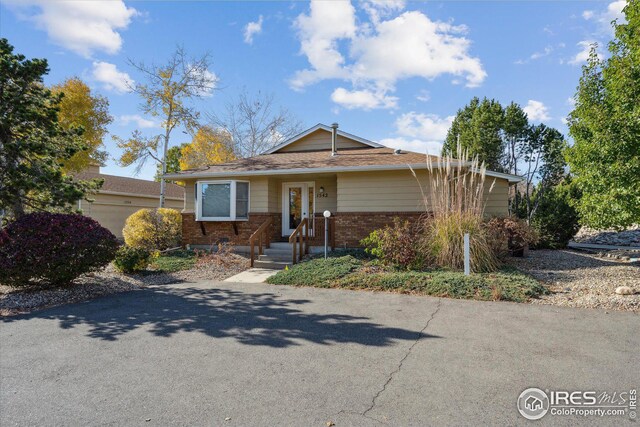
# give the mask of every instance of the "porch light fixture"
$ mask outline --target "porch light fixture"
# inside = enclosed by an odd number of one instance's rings
[[[323,186],[322,185],[319,189],[319,193],[321,194],[325,193],[323,192],[325,191]]]
[[[324,257],[326,261],[328,254],[328,221],[332,213],[328,210],[323,211],[323,215],[325,219],[325,231],[324,252]]]

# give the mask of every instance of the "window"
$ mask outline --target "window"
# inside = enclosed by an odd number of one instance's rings
[[[196,188],[196,204],[197,220],[202,221],[226,221],[247,220],[249,209],[249,182],[243,181],[202,181],[197,183]]]

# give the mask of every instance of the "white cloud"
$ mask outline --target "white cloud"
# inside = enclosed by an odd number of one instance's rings
[[[430,100],[430,95],[429,91],[422,89],[424,90],[420,90],[418,94],[416,95],[416,99],[422,102],[426,102]]]
[[[440,156],[442,150],[443,142],[441,141],[426,141],[415,139],[410,139],[398,137],[399,138],[386,138],[379,141],[382,145],[393,148],[424,154]]]
[[[580,41],[577,45],[580,49],[571,59],[569,59],[568,63],[574,65],[579,65],[585,63],[588,59],[590,55],[591,47],[596,41],[590,40]],[[597,54],[600,59],[602,56],[598,51]]]
[[[527,104],[522,110],[528,115],[529,120],[537,122],[548,120],[550,119],[548,108],[542,102],[534,100],[529,100]]]
[[[606,9],[600,11],[586,10],[582,13],[582,17],[586,20],[595,22],[598,27],[598,32],[605,36],[609,36],[613,35],[613,29],[611,25],[612,21],[617,19],[620,22],[624,22],[624,16],[622,12],[623,8],[627,5],[627,0],[617,0],[608,4]]]
[[[373,80],[382,85],[393,85],[399,78],[422,77],[426,79],[433,79],[443,74],[450,74],[465,78],[468,87],[475,87],[481,84],[486,75],[479,60],[468,55],[470,41],[461,35],[466,29],[460,26],[430,20],[427,16],[417,11],[404,13],[396,18],[381,22],[376,26],[377,34],[370,36],[360,36],[353,40],[350,52],[358,59],[351,69],[356,79]]]
[[[566,101],[567,105],[569,105],[573,107],[576,105],[576,101],[575,101],[574,97],[568,97]]]
[[[550,46],[546,46],[542,52],[534,52],[530,57],[531,60],[536,60],[549,55],[549,54],[553,52],[553,48]]]
[[[612,2],[608,5],[606,10],[598,16],[598,20],[602,26],[606,27],[611,33],[613,30],[611,27],[611,22],[616,19],[624,22],[624,16],[622,12],[623,8],[626,6],[627,2],[626,0],[618,0]]]
[[[145,118],[137,114],[133,115],[123,115],[119,116],[119,123],[124,126],[128,125],[131,123],[135,123],[136,127],[141,128],[154,128],[159,127],[159,124],[151,120]]]
[[[197,94],[203,97],[209,97],[213,96],[213,92],[217,86],[218,81],[219,79],[215,73],[207,69],[203,68],[195,68],[190,72],[195,76],[197,76],[198,81],[202,83],[203,85],[202,89]]]
[[[94,79],[102,84],[105,89],[123,93],[130,91],[130,87],[134,84],[134,82],[127,73],[118,70],[115,64],[99,61],[95,61],[93,64],[93,69],[92,74]]]
[[[402,114],[395,123],[397,137],[384,139],[379,141],[384,145],[405,150],[436,155],[440,155],[441,150],[448,131],[454,119],[454,116],[441,117],[435,114],[428,114],[413,112]]]
[[[360,4],[369,17],[369,22],[356,21],[356,12],[351,2],[337,2],[311,1],[310,13],[298,15],[295,23],[301,45],[301,53],[307,57],[310,68],[296,72],[290,81],[292,88],[299,90],[311,84],[328,79],[337,79],[350,82],[353,87],[352,92],[373,92],[383,97],[394,91],[397,80],[419,77],[429,80],[447,74],[466,81],[467,86],[474,87],[482,84],[486,74],[479,59],[468,54],[471,43],[464,35],[467,30],[465,26],[456,26],[450,23],[430,20],[425,14],[417,11],[408,11],[392,18],[387,16],[401,11],[404,6],[404,1],[366,1]],[[391,108],[395,103],[389,103],[387,108]]]
[[[422,139],[423,140],[437,140],[442,141],[446,138],[447,132],[451,125],[455,117],[449,116],[442,118],[437,115],[411,112],[401,115],[396,121],[396,126],[398,134],[402,136]]]
[[[396,108],[398,99],[397,97],[385,95],[384,91],[358,90],[350,91],[339,86],[331,95],[332,101],[339,105],[348,109],[359,109],[368,110],[382,108]]]
[[[524,60],[520,59],[516,61],[515,60],[515,64],[521,65],[524,64],[537,60],[550,55],[554,50],[553,46],[547,46],[541,51],[535,52],[528,57],[528,58]],[[561,42],[558,46],[559,47],[563,47]]]
[[[126,29],[134,16],[138,14],[136,9],[126,6],[123,0],[88,1],[13,0],[8,0],[9,5],[16,7],[25,18],[33,22],[47,33],[52,42],[85,57],[91,57],[92,53],[98,51],[114,54],[120,50],[123,42],[119,31]]]
[[[254,36],[260,34],[262,31],[263,17],[261,14],[256,22],[249,22],[244,29],[244,42],[248,44],[252,44]]]
[[[395,12],[403,10],[406,4],[405,0],[364,0],[360,2],[361,6],[369,16],[372,22],[376,23],[380,21],[381,18],[386,17]]]
[[[307,58],[312,68],[308,70],[298,71],[291,80],[291,84],[294,89],[301,89],[305,86],[327,78],[346,78],[349,74],[343,67],[345,59],[338,50],[337,42],[341,39],[354,37],[356,32],[355,10],[350,2],[341,1],[337,2],[312,1],[310,6],[311,10],[309,15],[302,14],[297,17],[295,23],[301,45],[301,51]]]

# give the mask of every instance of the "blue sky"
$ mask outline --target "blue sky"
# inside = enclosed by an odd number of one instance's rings
[[[259,91],[274,93],[278,103],[292,111],[308,128],[319,123],[339,122],[342,130],[389,145],[421,152],[437,152],[454,113],[474,96],[496,98],[504,104],[514,101],[525,107],[532,121],[542,122],[566,132],[563,120],[571,109],[571,102],[590,43],[598,42],[603,52],[612,35],[609,22],[618,17],[626,1],[490,1],[415,2],[395,0],[293,2],[141,1],[112,1],[0,0],[0,35],[7,38],[20,54],[48,58],[51,70],[45,81],[50,85],[76,75],[84,79],[96,92],[108,97],[114,121],[109,130],[112,134],[127,137],[134,128],[152,134],[160,132],[151,117],[141,117],[136,96],[125,91],[124,80],[139,81],[142,77],[127,65],[127,57],[138,61],[162,63],[180,43],[194,57],[210,52],[219,90],[196,104],[203,111],[220,112],[223,105],[245,88],[249,94]],[[133,177],[133,167],[121,168],[111,159],[102,172]],[[120,155],[110,137],[104,141],[112,157]],[[178,132],[173,135],[172,146],[189,140],[188,136]],[[151,179],[156,167],[146,166],[138,176]]]

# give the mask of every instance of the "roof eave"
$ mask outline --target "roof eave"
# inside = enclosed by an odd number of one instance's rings
[[[207,178],[219,178],[241,176],[267,176],[293,174],[310,174],[327,173],[350,172],[382,171],[403,170],[423,170],[428,168],[425,162],[418,164],[380,165],[353,166],[316,168],[299,168],[267,170],[239,171],[213,172],[205,172],[189,174],[166,174],[164,177],[169,180],[177,180]],[[490,171],[486,171],[486,175],[492,177],[506,179],[511,183],[519,182],[523,178],[513,175]],[[438,167],[445,166],[443,162],[434,163],[434,167]]]

